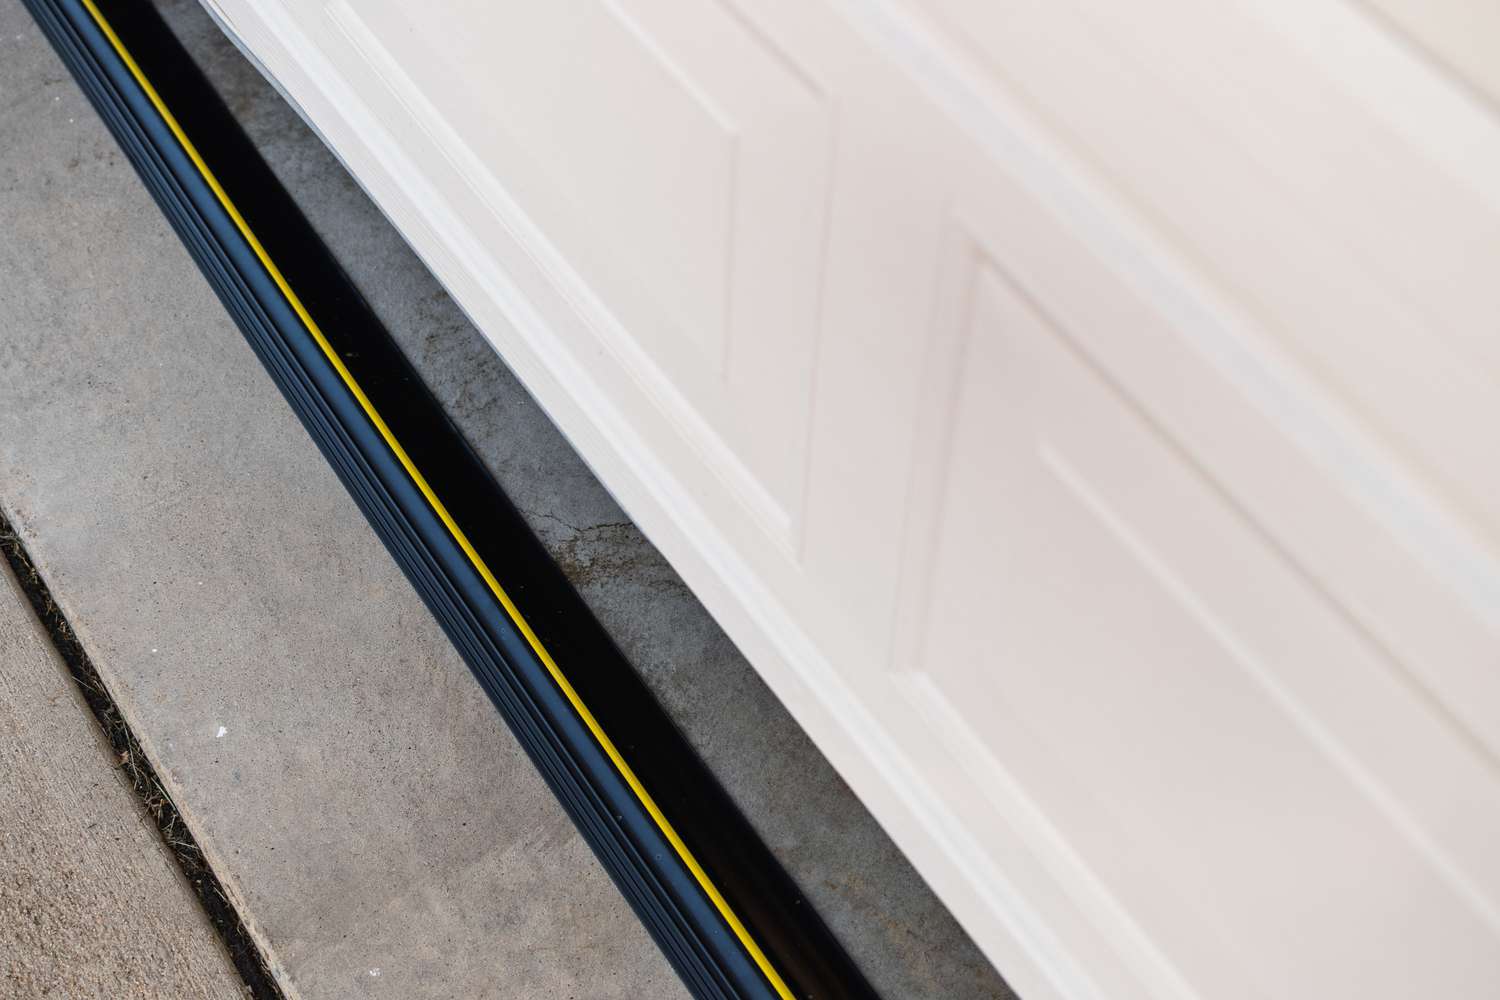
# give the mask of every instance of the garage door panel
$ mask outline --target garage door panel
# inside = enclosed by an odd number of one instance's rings
[[[656,398],[714,475],[779,546],[793,550],[800,513],[834,112],[822,87],[734,6],[714,0],[572,0],[544,8],[452,0],[422,8],[371,0],[334,6],[335,16],[380,49],[392,89],[414,91],[417,103],[437,111],[482,173],[475,185],[500,184],[615,320],[595,332],[635,342],[618,353],[648,367],[641,378],[670,388]]]
[[[1475,883],[1495,871],[1443,872],[1457,860],[1445,849],[1400,835],[1389,811],[1414,813],[1397,791],[1371,797],[1361,785],[1370,777],[1350,754],[1377,712],[1354,712],[1344,720],[1303,699],[1325,686],[1297,680],[1332,663],[1362,691],[1379,684],[1384,666],[1168,441],[986,260],[975,275],[919,657],[915,666],[992,756],[1002,759],[1050,817],[1071,815],[1061,788],[1077,789],[1095,800],[1093,822],[1064,822],[1064,832],[1085,863],[1139,915],[1151,911],[1162,878],[1208,920],[1201,926],[1174,910],[1145,932],[1178,956],[1220,947],[1224,937],[1283,955],[1297,978],[1267,981],[1275,989],[1347,982],[1347,962],[1400,954],[1379,972],[1388,987],[1420,952],[1419,967],[1471,968],[1498,955],[1482,909],[1494,898]],[[1457,936],[1390,919],[1391,905],[1416,887],[1467,929]],[[1012,741],[995,742],[992,707],[999,700],[1043,747],[1017,757]],[[1483,804],[1448,802],[1496,832],[1494,799]],[[1478,913],[1465,890],[1484,895]]]
[[[1319,59],[1293,45],[1270,25],[1280,5],[1207,6],[1158,0],[1143,9],[1023,2],[985,5],[953,0],[926,0],[936,30],[953,49],[964,51],[1052,127],[1060,139],[1202,261],[1263,325],[1364,419],[1413,470],[1459,500],[1461,514],[1482,524],[1493,554],[1500,551],[1500,483],[1480,427],[1500,384],[1500,338],[1485,317],[1500,313],[1500,283],[1485,279],[1486,263],[1500,255],[1500,209],[1493,181],[1478,189],[1449,172],[1445,158],[1470,159],[1500,138],[1495,119],[1465,119],[1471,134],[1449,133],[1443,150],[1415,146],[1389,117],[1390,96],[1376,87],[1332,78]],[[1385,75],[1401,67],[1377,66],[1371,72]]]

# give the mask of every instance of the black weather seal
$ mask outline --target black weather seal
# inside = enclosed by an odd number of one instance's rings
[[[654,699],[467,445],[153,8],[141,0],[26,0],[27,5],[113,134],[260,359],[388,549],[450,637],[589,844],[690,990],[697,998],[874,998],[871,987]]]

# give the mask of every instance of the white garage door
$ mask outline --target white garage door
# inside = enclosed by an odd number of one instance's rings
[[[1025,998],[1500,997],[1500,6],[1481,0],[1083,3],[1067,0],[214,0],[220,16],[297,101],[703,600]]]

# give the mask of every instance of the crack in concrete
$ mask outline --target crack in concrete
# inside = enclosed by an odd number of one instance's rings
[[[629,521],[604,522],[583,526],[576,525],[550,512],[540,512],[522,508],[521,513],[529,519],[544,519],[551,520],[577,534],[582,534],[610,529],[633,528],[633,522]]]

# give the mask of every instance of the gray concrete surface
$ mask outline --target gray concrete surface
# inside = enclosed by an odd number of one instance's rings
[[[629,997],[683,996],[675,977],[292,415],[93,113],[18,4],[0,7],[0,234],[0,497],[197,838],[294,998]]]
[[[288,979],[303,996],[680,996],[667,970],[272,387],[109,139],[14,0],[0,0],[0,229],[10,237],[0,246],[0,502],[5,504],[215,862]],[[1007,988],[669,567],[634,527],[357,186],[191,0],[165,4],[168,18],[319,230],[592,607],[882,992],[891,998],[1007,998]]]
[[[244,997],[244,987],[198,904],[130,787],[118,775],[99,729],[6,567],[0,565],[0,809],[0,997],[81,1000],[127,996],[144,1000],[231,1000]]]

